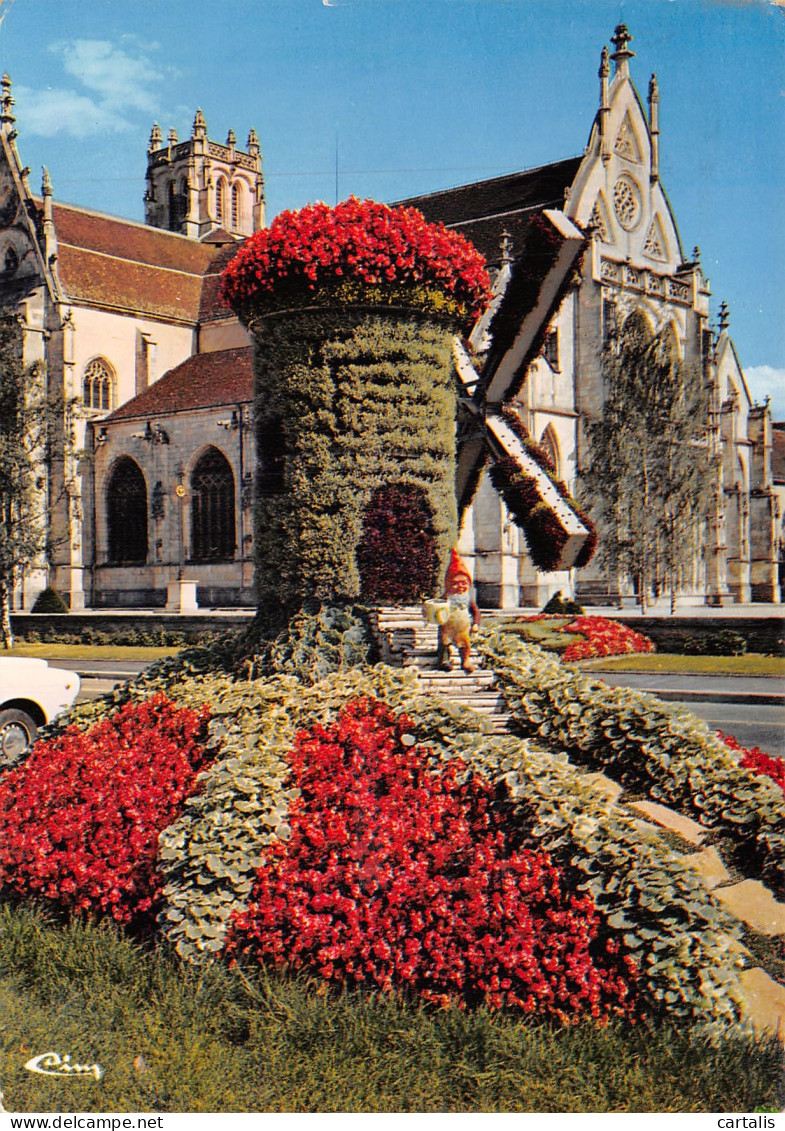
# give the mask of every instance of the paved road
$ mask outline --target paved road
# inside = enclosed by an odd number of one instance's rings
[[[714,728],[735,737],[746,747],[756,746],[770,754],[785,756],[785,688],[781,680],[763,677],[734,677],[664,675],[652,673],[592,673],[607,682],[619,686],[631,686],[662,693],[662,697],[686,706]],[[118,661],[90,661],[89,670],[82,664],[56,661],[54,665],[84,671],[80,699],[94,698],[112,689],[122,675],[126,677],[145,668],[145,663]]]

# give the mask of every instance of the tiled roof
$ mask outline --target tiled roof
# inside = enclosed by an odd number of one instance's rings
[[[203,279],[199,312],[199,321],[206,322],[226,318],[235,318],[234,313],[218,298],[218,290],[221,274],[224,269],[242,245],[238,243],[222,245],[218,252],[213,248],[213,258]]]
[[[215,256],[215,247],[182,236],[139,224],[55,203],[53,213],[58,241],[58,273],[68,298],[111,309],[120,309],[151,316],[196,322],[199,314],[203,275]]]
[[[140,418],[149,418],[177,412],[251,402],[253,394],[253,347],[243,347],[195,355],[169,371],[146,390],[117,409],[106,418],[107,422]]]
[[[522,247],[526,229],[532,215],[546,208],[563,208],[565,191],[573,182],[583,157],[575,157],[541,167],[510,174],[396,202],[418,208],[429,221],[441,222],[464,233],[486,257],[491,266],[500,262],[500,244],[503,231],[508,230],[513,238],[512,254]]]

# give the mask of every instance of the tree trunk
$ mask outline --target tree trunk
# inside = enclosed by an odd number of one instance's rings
[[[3,642],[4,649],[8,650],[13,647],[14,640],[10,614],[11,610],[11,597],[10,588],[8,582],[4,580],[0,582],[0,628],[2,632]]]

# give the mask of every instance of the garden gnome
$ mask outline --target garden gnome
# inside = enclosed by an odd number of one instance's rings
[[[461,660],[461,668],[468,673],[474,670],[469,662],[471,647],[470,635],[479,627],[480,614],[471,592],[471,577],[467,568],[453,548],[450,562],[445,579],[445,600],[449,607],[449,614],[444,622],[439,624],[438,637],[439,642],[438,661],[444,671],[452,670],[451,647],[452,643],[457,646]]]

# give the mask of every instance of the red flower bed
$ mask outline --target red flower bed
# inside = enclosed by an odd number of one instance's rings
[[[567,1018],[584,1012],[596,1017],[630,1010],[635,966],[608,934],[589,896],[569,895],[547,854],[517,848],[493,802],[494,790],[457,758],[438,774],[427,768],[426,753],[413,745],[409,720],[377,702],[362,699],[347,707],[336,724],[300,734],[293,754],[293,783],[301,792],[290,813],[291,839],[268,850],[247,908],[235,916],[226,953],[314,971],[337,983],[413,992],[433,1002],[485,1003]]]
[[[180,709],[160,694],[141,704],[130,703],[83,734],[72,728],[51,742],[39,741],[25,763],[0,778],[0,890],[23,897],[45,897],[64,909],[98,915],[107,914],[122,924],[154,910],[160,892],[160,880],[155,870],[159,832],[177,818],[183,801],[194,789],[194,778],[204,763],[204,743],[209,712]]]
[[[718,736],[729,748],[742,754],[740,765],[758,775],[771,777],[785,794],[785,758],[768,755],[757,747],[745,748],[732,736],[717,732]]]
[[[582,635],[586,639],[571,643],[562,654],[562,660],[567,662],[601,656],[651,652],[655,650],[654,643],[647,637],[618,622],[595,616],[580,616],[564,626],[563,631]]]
[[[278,307],[324,288],[357,283],[367,287],[434,289],[450,299],[453,312],[462,319],[477,317],[490,296],[490,282],[483,257],[463,235],[429,222],[414,208],[396,208],[353,197],[331,208],[322,202],[279,214],[269,227],[252,235],[225,269],[221,282],[221,298],[242,316],[250,316],[255,309]],[[353,295],[354,301],[363,302],[362,290]]]

